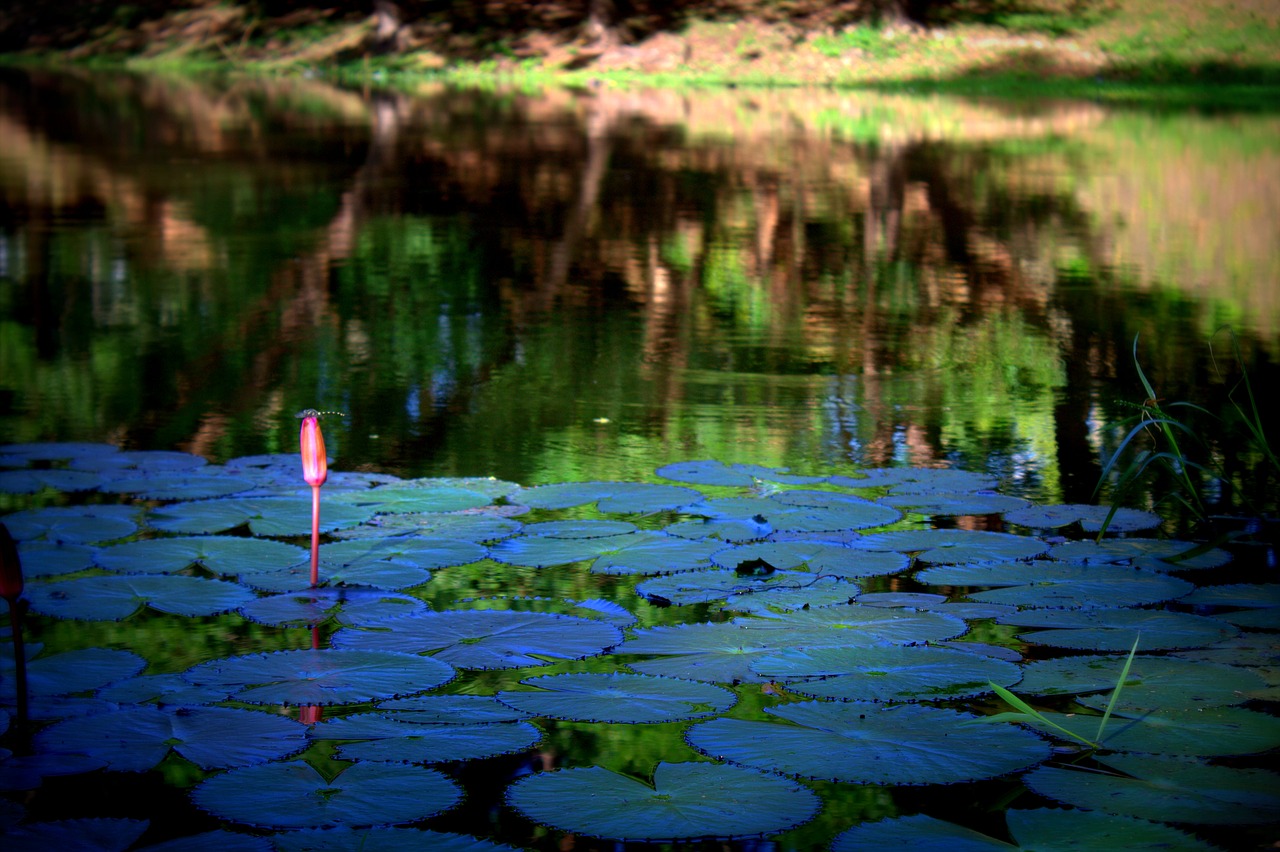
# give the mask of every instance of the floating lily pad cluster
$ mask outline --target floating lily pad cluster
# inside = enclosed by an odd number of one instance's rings
[[[433,830],[431,820],[464,800],[464,765],[537,751],[558,726],[676,738],[683,757],[625,773],[610,756],[523,773],[505,787],[504,805],[559,831],[623,841],[671,842],[777,834],[813,821],[837,789],[957,784],[1007,778],[1042,804],[1007,812],[1010,843],[925,813],[861,823],[829,841],[836,850],[885,846],[1016,849],[1078,836],[1129,848],[1210,848],[1185,832],[1197,826],[1266,824],[1280,815],[1280,775],[1248,760],[1280,748],[1275,669],[1280,603],[1275,584],[1214,580],[1229,552],[1157,536],[1158,516],[1125,509],[1095,541],[1105,508],[1037,505],[999,492],[992,476],[953,469],[877,469],[860,476],[819,476],[704,460],[663,466],[651,482],[569,482],[528,487],[487,479],[416,480],[332,472],[325,488],[320,588],[309,585],[310,498],[292,456],[258,456],[216,465],[182,453],[127,452],[96,443],[0,446],[0,489],[31,504],[2,518],[20,548],[31,612],[43,622],[137,623],[156,618],[213,619],[306,638],[288,650],[238,652],[177,667],[126,648],[29,647],[30,714],[39,726],[26,753],[0,753],[0,789],[37,792],[53,776],[150,770],[167,761],[193,765],[190,802],[234,829],[182,839],[192,849],[513,849],[494,840]],[[6,849],[69,844],[127,849],[145,834],[147,823],[131,819],[31,820],[20,809],[0,812]],[[584,594],[572,599],[497,593],[490,577],[529,582],[552,573],[569,577]],[[1044,708],[1043,722],[991,721],[1001,686]],[[0,703],[15,710],[14,663],[0,659]],[[1062,762],[1066,729],[1103,748]],[[1124,672],[1118,704],[1109,698]]]

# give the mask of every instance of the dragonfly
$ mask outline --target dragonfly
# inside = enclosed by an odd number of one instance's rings
[[[309,408],[300,411],[295,415],[297,419],[316,418],[332,415],[334,416],[345,417],[344,412],[332,411],[323,411]]]

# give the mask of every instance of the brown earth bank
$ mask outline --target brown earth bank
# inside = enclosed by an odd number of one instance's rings
[[[146,65],[218,65],[280,71],[346,66],[385,71],[438,71],[464,68],[488,72],[591,73],[709,80],[714,82],[851,84],[1009,75],[1038,79],[1141,79],[1202,82],[1280,82],[1280,2],[1265,0],[818,0],[564,0],[557,2],[442,3],[437,0],[311,0],[285,0],[106,3],[90,0],[53,4],[19,0],[0,13],[0,52],[78,61],[126,61]]]

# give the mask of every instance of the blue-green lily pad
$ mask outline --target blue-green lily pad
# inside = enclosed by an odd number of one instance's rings
[[[504,703],[534,715],[579,721],[619,723],[646,723],[679,721],[722,713],[731,708],[738,699],[730,690],[705,682],[627,673],[567,673],[526,679],[521,682],[535,690],[504,690],[495,696]]]
[[[660,477],[670,480],[695,484],[725,486],[752,486],[756,480],[752,473],[735,469],[717,460],[700,460],[672,463],[659,468],[654,472]]]
[[[16,461],[23,463],[50,461],[66,461],[80,457],[89,458],[120,453],[119,447],[110,444],[89,442],[35,442],[31,443],[0,445],[0,456],[11,457]]]
[[[491,696],[456,694],[424,695],[389,700],[378,703],[381,709],[395,712],[396,718],[425,723],[445,725],[472,724],[519,721],[529,718],[529,714],[502,703]]]
[[[1040,808],[1032,810],[1008,810],[1005,815],[1014,843],[1009,843],[959,825],[921,814],[861,823],[837,836],[831,846],[831,852],[861,852],[868,849],[909,849],[915,852],[1031,852],[1035,850],[1055,850],[1087,852],[1104,849],[1124,850],[1128,852],[1167,852],[1174,849],[1184,852],[1216,852],[1216,848],[1172,827],[1134,818],[1091,811]]]
[[[283,570],[309,559],[308,551],[301,547],[280,542],[231,536],[190,536],[133,541],[100,549],[95,554],[94,561],[98,566],[116,572],[136,574],[153,574],[174,573],[193,565],[202,565],[211,572],[227,576],[236,576]]]
[[[255,622],[280,626],[313,626],[330,621],[343,626],[369,626],[392,619],[417,614],[425,610],[426,606],[421,600],[408,596],[379,590],[355,587],[309,589],[258,598],[247,603],[240,608],[241,614]]]
[[[618,575],[637,575],[675,573],[711,567],[711,554],[725,547],[723,542],[712,540],[691,540],[668,535],[657,537],[645,537],[636,544],[600,556],[593,563],[591,569],[592,573]]]
[[[1050,754],[1049,744],[1036,735],[1015,726],[982,726],[972,724],[978,716],[919,704],[883,705],[865,702],[814,701],[766,707],[764,712],[788,723],[721,718],[695,724],[687,733],[687,741],[699,751],[732,762],[806,778],[866,784],[943,784],[992,778],[1015,772],[1045,760]]]
[[[806,559],[806,570],[819,575],[851,579],[888,575],[898,573],[909,566],[911,560],[904,554],[892,551],[873,551],[815,541],[818,546]]]
[[[311,497],[309,488],[306,492],[290,497],[233,497],[177,503],[153,510],[148,514],[148,523],[155,528],[169,533],[200,534],[226,531],[247,523],[254,535],[284,537],[309,535],[311,530]],[[321,497],[320,528],[322,532],[358,525],[372,517],[373,511],[366,507],[336,504]]]
[[[499,542],[490,549],[489,555],[494,560],[512,565],[535,568],[551,567],[594,559],[605,554],[644,544],[657,538],[661,534],[641,531],[571,537],[565,534],[578,530],[585,532],[592,530],[603,531],[603,527],[583,527],[586,521],[560,523],[549,529],[562,534],[556,535],[528,534]],[[526,526],[527,533],[532,531]],[[536,528],[541,525],[529,525]]]
[[[966,491],[978,491],[994,488],[999,481],[995,476],[958,469],[940,468],[903,468],[874,468],[861,471],[862,477],[833,476],[830,480],[831,484],[848,488],[886,487],[892,489],[892,493],[950,493]]]
[[[595,481],[550,484],[521,490],[514,499],[536,509],[561,509],[595,502],[600,511],[610,513],[646,513],[664,510],[673,510],[682,505],[701,499],[702,493],[687,487],[642,483]]]
[[[99,757],[82,754],[62,754],[47,752],[19,755],[7,754],[0,749],[0,791],[18,791],[35,790],[43,784],[46,778],[71,776],[96,771],[106,767],[107,762]],[[4,835],[5,821],[0,815],[0,836]]]
[[[1187,710],[1123,710],[1124,694],[1122,690],[1119,709],[1113,712],[1098,742],[1105,751],[1188,756],[1224,756],[1258,754],[1280,747],[1280,718],[1268,714],[1237,707],[1212,707]],[[1085,739],[1096,739],[1101,717],[1041,711],[1044,719]],[[1048,735],[1057,735],[1057,731],[1035,719],[1024,719],[1023,723]]]
[[[726,600],[734,596],[751,595],[758,597],[758,607],[768,608],[771,601],[777,601],[779,609],[795,608],[786,603],[789,598],[787,594],[822,584],[825,591],[833,582],[838,584],[832,601],[844,601],[856,596],[861,589],[855,584],[832,579],[826,580],[806,572],[778,571],[760,576],[745,575],[733,570],[719,570],[680,573],[646,580],[636,586],[636,593],[650,600],[677,605],[687,605]],[[804,606],[802,601],[795,606]]]
[[[915,554],[918,560],[925,563],[954,565],[974,563],[987,563],[1030,559],[1045,552],[1049,547],[1035,539],[1005,533],[956,529],[932,529],[928,530],[903,530],[865,535],[855,545],[870,550],[887,550]]]
[[[1238,631],[1233,627],[1216,619],[1177,612],[1119,609],[1098,609],[1079,611],[1068,611],[1039,609],[1025,611],[1001,617],[999,622],[1020,627],[1042,628],[1018,634],[1024,641],[1056,647],[1096,651],[1128,651],[1140,633],[1140,646],[1144,651],[1192,648],[1211,644],[1234,635]]]
[[[69,467],[80,470],[115,471],[134,470],[146,473],[156,473],[194,470],[208,465],[208,460],[203,457],[185,452],[157,450],[133,450],[129,451],[82,453],[71,459]]]
[[[258,484],[251,480],[231,476],[224,473],[207,473],[201,471],[193,472],[139,474],[135,472],[131,475],[113,478],[102,482],[98,490],[154,500],[190,500],[223,497],[252,490]]]
[[[99,690],[98,697],[117,705],[154,703],[165,708],[193,707],[217,703],[226,699],[226,691],[195,686],[186,680],[178,673],[141,675],[113,683]]]
[[[790,780],[749,769],[705,762],[661,763],[656,767],[652,785],[597,766],[572,768],[529,775],[508,787],[507,802],[530,819],[576,834],[625,840],[657,842],[712,837],[742,837],[781,831],[806,822],[818,813],[820,801],[813,792]]]
[[[248,588],[229,582],[176,575],[116,575],[112,576],[94,576],[28,587],[26,594],[34,611],[59,618],[98,621],[116,621],[126,618],[144,607],[187,617],[206,616],[233,610],[252,600],[254,595]]]
[[[267,838],[219,829],[217,829],[136,848],[136,852],[274,852],[275,848]]]
[[[718,518],[706,518],[676,522],[665,527],[664,531],[669,535],[692,540],[716,540],[729,543],[738,543],[763,540],[773,532],[773,528],[762,515],[744,519]]]
[[[331,641],[335,648],[379,649],[415,654],[434,653],[435,658],[467,669],[500,669],[544,665],[554,660],[573,660],[598,655],[621,642],[622,632],[608,623],[563,615],[495,610],[431,612],[396,622],[394,629],[377,631],[345,628],[334,634]]]
[[[772,680],[786,682],[791,691],[819,698],[847,700],[906,701],[967,697],[991,692],[990,682],[1009,687],[1021,678],[1021,670],[1013,663],[945,648],[922,646],[864,646],[809,648],[791,648],[760,656],[750,664],[753,671]]]
[[[217,659],[196,665],[183,673],[183,677],[197,685],[222,689],[236,700],[254,704],[329,705],[371,701],[429,690],[451,680],[455,673],[453,667],[437,659],[381,650],[302,649]]]
[[[479,508],[492,503],[489,495],[463,488],[449,487],[426,487],[410,486],[403,483],[395,483],[370,489],[346,491],[334,494],[328,502],[334,506],[355,506],[372,514],[422,512],[451,512]]]
[[[933,567],[917,572],[916,580],[931,585],[971,587],[978,586],[997,586],[1002,588],[969,594],[968,599],[978,602],[1029,607],[1081,609],[1131,607],[1176,599],[1195,589],[1192,583],[1162,573],[1115,565],[1084,565],[1046,560],[1036,560],[1029,563],[974,564]]]
[[[67,507],[49,507],[19,511],[5,516],[4,522],[12,537],[19,541],[41,540],[53,543],[69,543],[96,544],[129,536],[137,530],[135,519],[139,510],[129,506],[88,505]]]
[[[523,751],[536,745],[542,738],[542,731],[526,721],[504,723],[436,724],[413,721],[402,714],[362,713],[327,721],[311,726],[310,738],[349,741],[337,747],[338,755],[342,760],[409,763],[432,763],[480,759]]]
[[[340,541],[322,545],[319,551],[322,564],[321,572],[327,576],[331,571],[345,571],[358,566],[366,566],[388,561],[402,563],[425,569],[434,569],[467,564],[483,559],[488,551],[484,546],[471,541],[450,538],[419,536],[398,536],[385,538]]]
[[[458,514],[422,513],[387,514],[378,515],[361,525],[333,531],[332,535],[339,539],[377,538],[410,534],[458,539],[479,543],[493,543],[516,534],[522,528],[522,524],[512,519],[485,512],[470,512]]]
[[[1177,571],[1219,567],[1231,561],[1230,553],[1220,548],[1213,548],[1197,553],[1202,546],[1189,542],[1167,539],[1142,539],[1131,538],[1098,542],[1090,540],[1068,542],[1054,546],[1049,555],[1058,560],[1089,563],[1114,562],[1127,563],[1154,570]]]
[[[1083,504],[1057,504],[1053,505],[1033,506],[1004,514],[1005,522],[1038,529],[1052,529],[1067,526],[1078,522],[1086,532],[1097,533],[1111,511],[1111,507]],[[1113,513],[1107,528],[1109,533],[1123,533],[1155,528],[1162,523],[1161,517],[1153,513],[1137,509],[1119,508]]]
[[[753,656],[773,652],[798,639],[799,631],[755,630],[741,624],[700,622],[675,626],[660,626],[636,631],[635,636],[615,650],[618,655],[653,655],[655,659],[630,662],[630,669],[647,674],[712,682],[763,682],[767,679],[752,673],[749,664]],[[831,642],[840,642],[841,636],[831,636]]]
[[[892,494],[879,498],[875,502],[901,510],[906,510],[913,513],[934,516],[964,516],[1006,513],[1029,506],[1029,501],[1021,498],[997,494],[969,492],[937,493],[928,492],[917,494]]]
[[[209,778],[192,790],[191,799],[198,807],[222,819],[243,824],[280,829],[331,826],[354,827],[411,823],[445,812],[461,802],[462,794],[457,784],[436,769],[414,765],[382,763],[355,763],[330,781],[305,762],[295,761],[238,768]]]
[[[833,631],[838,642],[860,644],[869,641],[896,643],[916,643],[954,638],[968,630],[964,620],[951,615],[934,612],[917,612],[855,605],[828,607],[812,610],[762,614],[769,620],[755,626],[765,630],[765,623],[774,629],[816,629]]]
[[[270,713],[221,707],[197,707],[169,711],[139,706],[63,721],[41,731],[37,738],[37,747],[42,751],[62,753],[81,753],[101,758],[115,771],[143,772],[153,768],[173,750],[204,769],[217,769],[272,761],[303,750],[307,744],[305,727],[286,717]]]
[[[1266,583],[1242,584],[1203,586],[1179,599],[1181,603],[1202,606],[1256,608],[1267,608],[1280,607],[1280,583]]]
[[[1026,775],[1023,782],[1038,794],[1078,807],[1156,821],[1207,825],[1239,825],[1272,823],[1280,809],[1280,774],[1258,769],[1241,769],[1210,765],[1197,761],[1171,757],[1120,754],[1094,757],[1099,762],[1119,774],[1044,766]]]

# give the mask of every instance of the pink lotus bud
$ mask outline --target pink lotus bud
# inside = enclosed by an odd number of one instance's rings
[[[304,480],[313,487],[320,487],[327,479],[327,457],[323,438],[318,419],[319,413],[311,410],[304,411],[300,435],[301,454]]]

